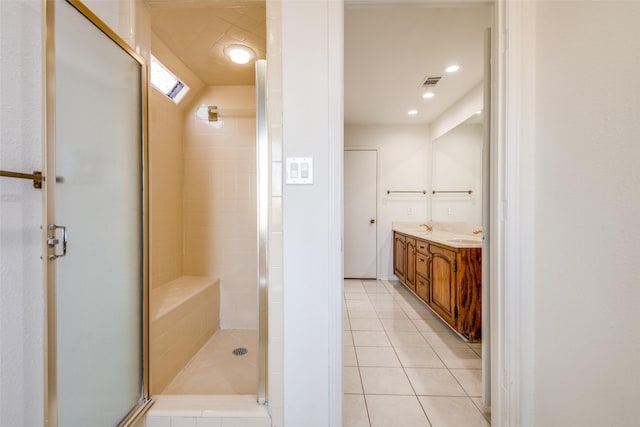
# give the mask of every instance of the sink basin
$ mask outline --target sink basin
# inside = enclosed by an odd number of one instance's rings
[[[479,244],[483,242],[480,240],[469,239],[457,238],[453,238],[455,239],[451,239],[447,240],[449,242],[460,243]]]

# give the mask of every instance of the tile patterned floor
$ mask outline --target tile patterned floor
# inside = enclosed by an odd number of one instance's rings
[[[344,427],[379,426],[483,427],[490,426],[490,412],[481,404],[481,344],[466,344],[399,282],[347,279],[344,283]]]
[[[193,395],[228,395],[232,394],[247,395],[256,394],[256,386],[257,334],[255,330],[230,330],[218,330],[165,389],[162,394]],[[240,346],[247,349],[249,353],[239,356],[233,355],[232,351]]]

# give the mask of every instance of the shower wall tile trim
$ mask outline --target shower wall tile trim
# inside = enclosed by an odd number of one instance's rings
[[[282,241],[282,207],[284,202],[282,198],[282,101],[281,10],[281,0],[267,1],[267,78],[268,126],[271,160],[271,187],[269,250],[269,386],[268,394],[269,402],[268,408],[271,416],[273,426],[280,427],[284,425],[284,419],[283,401],[284,397],[283,386],[283,282],[282,266],[283,262]]]

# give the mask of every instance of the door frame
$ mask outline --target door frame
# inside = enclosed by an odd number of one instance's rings
[[[142,416],[152,406],[149,390],[149,249],[148,145],[148,75],[146,61],[132,48],[79,0],[44,0],[43,5],[43,65],[43,95],[45,99],[43,110],[44,125],[43,134],[43,211],[42,224],[55,223],[54,194],[55,179],[52,174],[55,170],[55,147],[56,112],[55,15],[56,3],[66,1],[136,61],[140,64],[142,164],[142,207],[143,211],[142,228],[142,316],[141,322],[142,334],[142,388],[139,402],[122,421],[120,426],[130,426]],[[47,246],[47,227],[43,226],[42,234],[43,272],[45,309],[44,342],[44,425],[50,427],[57,427],[57,347],[56,272],[55,262],[50,262],[47,258],[51,251]]]
[[[380,273],[381,269],[380,265],[379,242],[379,234],[378,236],[379,228],[379,210],[378,201],[379,181],[379,177],[378,170],[379,172],[380,162],[379,149],[365,146],[344,146],[344,152],[349,151],[372,151],[376,153],[376,173],[375,210],[375,221],[376,219],[375,228],[376,228],[375,235],[376,239],[375,248],[375,263],[376,269],[375,276],[376,280],[380,279]],[[344,184],[344,178],[343,180],[343,186]]]
[[[506,0],[494,0],[492,39],[493,58],[490,171],[490,283],[491,351],[492,425],[498,427],[533,424],[534,417],[532,396],[534,377],[533,367],[534,333],[533,303],[534,299],[533,243],[532,215],[534,203],[534,163],[535,71],[536,3]],[[331,1],[328,10],[329,64],[341,64],[344,44],[343,22],[344,0]],[[331,77],[337,89],[328,93],[328,106],[332,107],[332,114],[343,111],[344,71],[330,67]],[[332,383],[330,422],[338,427],[342,421],[342,409],[341,376],[333,374],[329,377]],[[329,123],[329,132],[333,137],[331,142],[338,141],[344,130],[339,119]],[[342,300],[333,296],[329,313],[340,317]],[[342,331],[333,325],[329,342],[330,347],[336,346]],[[341,193],[333,189],[332,198],[339,200]],[[329,158],[333,166],[340,166],[339,159]],[[424,0],[423,3],[442,4],[436,0]],[[461,4],[474,5],[478,2],[468,1]],[[340,364],[333,370],[343,370]]]

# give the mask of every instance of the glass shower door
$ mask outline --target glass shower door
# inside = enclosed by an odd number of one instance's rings
[[[143,400],[143,326],[144,240],[143,163],[142,64],[118,44],[70,3],[55,0],[55,61],[49,76],[55,73],[54,96],[55,133],[52,152],[49,147],[47,176],[48,192],[49,293],[54,300],[54,314],[49,316],[50,399],[49,415],[51,426],[116,426]]]

